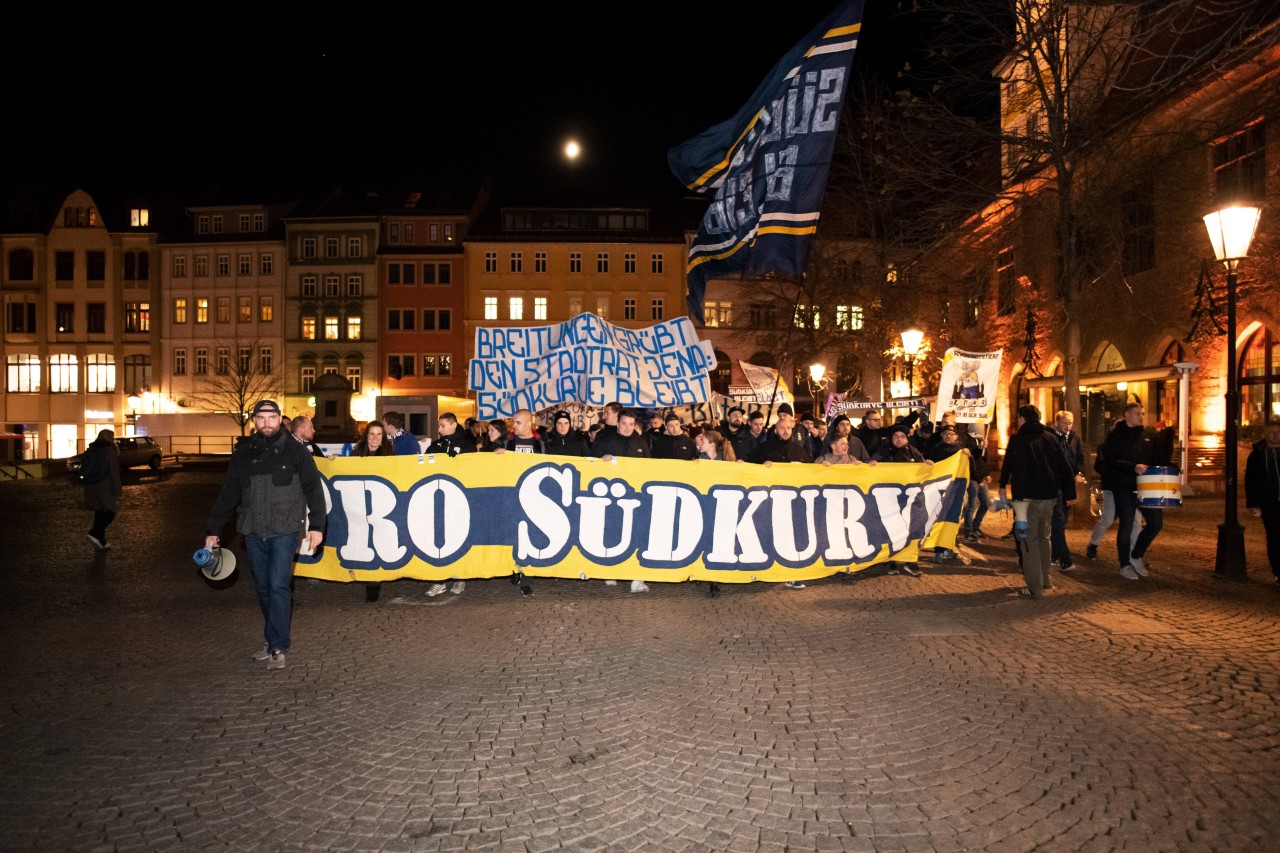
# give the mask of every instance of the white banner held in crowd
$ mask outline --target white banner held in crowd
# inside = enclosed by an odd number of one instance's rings
[[[842,399],[829,399],[827,409],[827,416],[828,420],[837,414],[864,413],[870,410],[890,410],[923,408],[929,399],[922,396],[918,397],[873,401],[850,401],[843,399],[844,395],[831,395],[832,398],[840,397]]]
[[[749,386],[753,389],[755,397],[754,402],[768,404],[772,398],[773,404],[793,403],[792,395],[785,381],[780,378],[776,369],[752,364],[740,360],[739,365]]]
[[[572,401],[596,407],[615,400],[628,408],[658,408],[704,402],[710,397],[710,372],[717,364],[711,342],[699,340],[690,318],[681,317],[636,330],[614,325],[586,312],[555,326],[483,327],[476,329],[474,357],[469,364],[468,388],[476,392],[477,416],[482,419],[508,418],[521,408],[536,412]]]
[[[936,415],[949,411],[955,411],[957,422],[982,423],[990,421],[994,413],[1003,349],[992,352],[967,352],[951,347],[943,354],[936,407]]]

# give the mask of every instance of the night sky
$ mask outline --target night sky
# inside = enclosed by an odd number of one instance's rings
[[[9,116],[31,116],[20,128],[6,121],[5,144],[21,165],[4,177],[13,182],[108,181],[157,189],[210,185],[247,187],[489,174],[501,180],[676,187],[666,162],[666,150],[735,113],[775,63],[836,5],[832,0],[791,0],[762,16],[737,3],[639,3],[607,8],[597,3],[526,4],[514,10],[477,3],[433,18],[425,9],[371,21],[354,20],[354,7],[292,7],[290,15],[121,23],[117,19],[31,22],[29,39],[12,41],[0,57],[6,79]],[[895,33],[894,0],[869,0],[855,67],[889,74],[902,61],[903,39]],[[580,163],[568,167],[559,149],[569,135],[578,138],[587,152]]]

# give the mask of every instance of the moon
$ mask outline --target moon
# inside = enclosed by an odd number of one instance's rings
[[[568,160],[573,161],[577,159],[581,153],[581,148],[578,142],[573,139],[568,139],[565,144],[563,150],[564,155]]]

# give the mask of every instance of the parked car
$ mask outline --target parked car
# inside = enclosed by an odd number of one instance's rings
[[[115,441],[120,453],[120,465],[122,469],[143,466],[147,466],[154,470],[159,469],[162,462],[162,446],[149,436],[130,436],[128,437],[117,437]],[[78,454],[66,460],[69,472],[75,473],[79,471],[83,454]]]

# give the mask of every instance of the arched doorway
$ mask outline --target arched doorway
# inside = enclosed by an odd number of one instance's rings
[[[1240,439],[1255,439],[1261,437],[1267,417],[1280,415],[1280,341],[1270,328],[1264,326],[1259,328],[1250,336],[1242,350],[1239,362],[1239,376],[1241,396]]]

